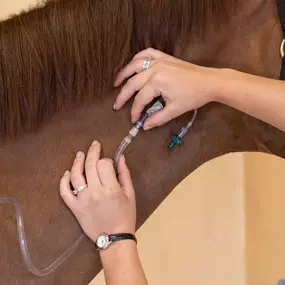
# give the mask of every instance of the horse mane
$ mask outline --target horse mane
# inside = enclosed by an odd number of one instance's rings
[[[29,11],[25,11],[0,23],[0,136],[9,137],[16,136],[24,132],[36,131],[45,121],[50,119],[53,115],[85,100],[98,100],[111,90],[115,76],[120,68],[129,61],[135,53],[150,46],[174,55],[176,46],[184,47],[191,42],[191,34],[205,35],[205,28],[214,22],[218,24],[227,23],[238,1],[234,0],[175,0],[55,0],[45,2],[44,6],[38,6]]]

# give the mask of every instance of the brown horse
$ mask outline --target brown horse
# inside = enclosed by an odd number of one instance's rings
[[[186,60],[207,66],[226,67],[273,78],[279,78],[281,59],[279,51],[282,35],[275,2],[259,0],[242,1],[228,0],[202,0],[198,1],[184,0],[129,0],[58,0],[0,23],[0,98],[1,114],[0,129],[1,137],[0,196],[17,198],[22,205],[28,242],[34,263],[41,268],[52,262],[75,241],[81,231],[77,223],[60,198],[58,186],[60,177],[70,165],[77,150],[86,150],[93,139],[99,139],[103,145],[105,156],[112,157],[121,141],[130,128],[130,105],[120,112],[112,112],[112,105],[118,91],[111,88],[116,72],[138,51],[151,46]],[[190,113],[158,129],[140,134],[128,149],[127,157],[136,189],[139,227],[182,179],[206,161],[229,152],[240,151],[268,151],[285,158],[285,134],[266,124],[228,107],[217,104],[210,104],[200,109],[198,118],[192,130],[185,138],[182,146],[169,153],[167,149],[170,136],[175,133],[188,121]],[[31,275],[23,264],[18,244],[13,207],[1,206],[0,210],[2,222],[0,228],[1,251],[0,264],[1,284],[53,284],[86,285],[101,269],[98,256],[92,243],[86,239],[68,260],[49,276],[38,278]]]

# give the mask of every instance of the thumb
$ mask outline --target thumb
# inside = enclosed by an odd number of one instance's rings
[[[126,160],[124,156],[121,156],[121,157],[118,164],[118,178],[119,182],[123,188],[126,194],[129,198],[133,196],[134,196],[134,189],[132,181],[130,172],[126,164]]]
[[[155,127],[157,127],[163,125],[177,116],[175,116],[174,107],[173,109],[170,105],[166,105],[163,109],[151,115],[145,122],[144,126],[144,130],[149,130]]]

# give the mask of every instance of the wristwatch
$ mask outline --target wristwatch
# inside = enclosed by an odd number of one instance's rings
[[[101,233],[95,242],[96,249],[99,250],[104,250],[110,247],[110,245],[114,242],[115,242],[123,240],[134,240],[137,244],[137,240],[136,238],[133,234],[127,233],[109,234],[105,233]]]

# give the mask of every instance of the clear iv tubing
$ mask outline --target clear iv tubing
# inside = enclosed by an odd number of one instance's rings
[[[52,263],[44,269],[40,270],[35,267],[31,259],[28,248],[27,243],[24,227],[24,223],[23,216],[20,204],[16,199],[10,198],[6,198],[0,197],[0,204],[10,204],[14,206],[16,213],[17,225],[19,242],[22,255],[25,263],[29,271],[36,276],[40,277],[48,275],[52,272],[59,266],[73,253],[85,236],[83,232],[72,246],[68,248],[65,252]]]
[[[158,100],[146,111],[139,121],[136,122],[136,123],[129,132],[129,133],[124,139],[121,143],[115,155],[114,160],[114,167],[117,173],[117,171],[118,163],[120,158],[123,154],[128,145],[131,143],[132,139],[136,137],[139,132],[139,131],[143,126],[147,118],[156,112],[162,109],[163,109],[163,105],[160,100]]]
[[[188,122],[188,123],[183,129],[182,127],[181,134],[181,138],[183,138],[192,126],[194,123],[197,117],[198,111],[196,108],[194,111],[194,113],[190,122]]]
[[[114,162],[114,167],[117,173],[118,163],[120,158],[123,154],[125,150],[130,143],[134,137],[130,133],[129,135],[125,137],[123,141],[121,143],[115,155]]]

